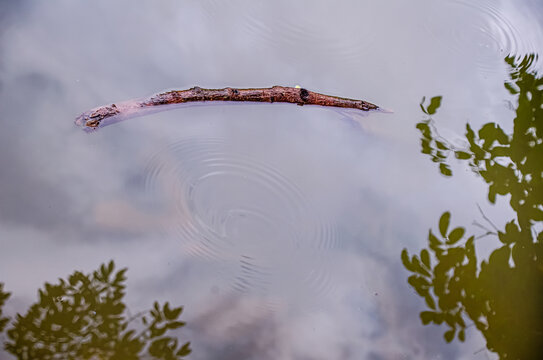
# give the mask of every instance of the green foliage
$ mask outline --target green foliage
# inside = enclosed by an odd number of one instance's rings
[[[467,328],[473,325],[485,336],[488,349],[499,354],[501,359],[534,359],[543,357],[543,232],[539,231],[543,217],[543,111],[542,106],[543,80],[528,70],[534,56],[528,56],[518,63],[512,57],[505,60],[512,66],[511,81],[505,83],[506,89],[519,97],[513,132],[507,135],[497,123],[487,123],[477,131],[466,125],[467,148],[458,149],[445,139],[440,137],[431,118],[418,122],[417,127],[421,133],[421,152],[430,156],[431,160],[439,164],[441,174],[452,176],[448,163],[451,153],[459,160],[467,162],[473,171],[482,177],[488,186],[488,198],[494,204],[498,195],[510,195],[510,204],[517,217],[507,223],[504,229],[496,234],[502,245],[493,251],[487,260],[478,260],[475,251],[475,236],[465,236],[465,228],[459,227],[450,230],[451,213],[444,212],[438,222],[439,235],[429,230],[427,247],[411,257],[405,248],[401,255],[403,265],[412,274],[407,281],[425,301],[428,310],[420,312],[421,322],[425,325],[432,323],[447,326],[444,336],[445,341],[451,342],[456,338],[460,341],[465,341]],[[421,106],[425,114],[433,115],[440,103],[436,101],[432,109]]]
[[[165,335],[169,331],[184,326],[184,322],[178,320],[183,307],[171,308],[168,302],[161,306],[157,301],[146,316],[127,317],[126,306],[123,301],[125,294],[126,268],[115,272],[114,261],[106,265],[102,264],[99,269],[89,274],[76,271],[66,279],[59,279],[56,284],[45,283],[44,288],[40,289],[38,301],[32,305],[24,315],[18,314],[7,334],[9,339],[5,344],[5,349],[20,359],[138,359],[142,357],[160,359],[180,359],[190,353],[190,343],[179,344],[178,339]],[[138,318],[142,324],[136,329],[130,329],[129,324]]]
[[[543,134],[543,79],[528,70],[535,55],[529,55],[516,64],[516,59],[509,57],[505,61],[512,66],[511,81],[505,82],[505,87],[513,94],[518,95],[518,105],[514,122],[514,130],[512,134],[506,134],[498,124],[490,122],[484,125],[476,132],[467,123],[466,132],[467,148],[459,149],[438,134],[432,118],[427,118],[416,125],[421,133],[421,152],[430,156],[433,162],[439,163],[439,171],[446,176],[451,176],[452,172],[448,163],[451,153],[459,160],[467,161],[470,167],[485,180],[489,187],[488,198],[490,202],[495,203],[497,195],[510,195],[510,206],[519,214],[518,221],[543,221]],[[436,112],[430,112],[430,106],[425,110],[421,103],[424,112],[430,115]],[[521,226],[529,226],[529,223],[522,223]],[[441,102],[431,101],[438,104],[436,110]]]
[[[448,177],[452,176],[452,171],[447,163],[447,160],[451,152],[455,152],[452,145],[445,139],[440,137],[436,130],[432,118],[428,118],[417,123],[416,127],[421,133],[421,152],[428,155],[434,163],[438,163],[441,174]],[[433,97],[431,102],[427,110],[423,105],[425,100],[424,96],[420,105],[423,112],[429,115],[434,114],[441,103],[441,97]],[[457,158],[467,156],[461,151],[457,151]],[[433,99],[439,98],[439,102]]]
[[[504,245],[493,251],[488,260],[479,261],[476,256],[474,236],[464,237],[464,228],[455,228],[444,237],[438,237],[430,230],[428,238],[429,248],[420,250],[419,255],[410,256],[405,248],[402,252],[402,262],[407,270],[413,273],[408,279],[408,283],[413,287],[417,294],[423,298],[429,310],[420,313],[421,322],[425,325],[432,323],[437,324],[444,324],[449,328],[444,334],[445,341],[450,342],[456,337],[461,341],[465,341],[465,332],[469,325],[468,320],[485,336],[488,348],[500,354],[503,359],[513,359],[536,358],[543,353],[543,311],[541,307],[543,296],[543,232],[539,234],[539,241],[532,238],[532,228],[523,233],[514,222],[509,222],[504,232],[500,232],[500,238],[505,237]]]
[[[437,109],[441,106],[442,96],[435,96],[430,99],[430,104],[426,107],[424,106],[425,98],[424,96],[422,100],[420,106],[422,110],[425,114],[431,115],[436,113]]]
[[[424,298],[427,305],[432,311],[423,311],[420,315],[422,323],[426,325],[432,323],[439,324],[446,323],[450,329],[443,334],[447,342],[451,342],[455,336],[463,337],[466,326],[463,315],[463,301],[466,294],[465,290],[474,285],[469,281],[475,276],[477,269],[477,260],[475,255],[474,240],[473,236],[466,239],[464,235],[464,228],[458,227],[449,232],[450,212],[445,212],[441,217],[439,223],[440,233],[439,238],[430,230],[428,237],[430,245],[429,249],[420,250],[420,255],[413,255],[409,260],[409,254],[405,248],[402,252],[402,258],[405,268],[414,274],[409,277],[408,282],[420,296]],[[417,270],[413,265],[421,262],[426,265],[424,271]],[[435,267],[430,266],[433,258]]]
[[[1,282],[0,285],[0,333],[2,332],[9,321],[9,318],[3,317],[2,309],[5,303],[10,296],[12,294],[3,291],[3,286],[4,286]]]

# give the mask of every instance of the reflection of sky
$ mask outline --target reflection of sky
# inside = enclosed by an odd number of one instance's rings
[[[451,209],[454,224],[467,224],[480,217],[475,204],[480,203],[487,215],[500,224],[512,215],[502,205],[487,205],[483,183],[461,168],[453,180],[440,178],[435,166],[420,154],[415,122],[421,118],[418,104],[422,96],[444,95],[444,104],[437,121],[453,135],[462,133],[466,120],[477,126],[493,119],[506,123],[511,117],[503,102],[510,99],[502,88],[506,68],[498,58],[481,71],[473,64],[492,55],[472,44],[452,50],[447,47],[449,33],[438,26],[447,15],[428,7],[428,1],[368,5],[358,2],[330,8],[330,4],[275,2],[264,5],[211,2],[114,3],[98,0],[84,4],[66,1],[17,3],[2,1],[0,8],[0,143],[0,278],[15,295],[7,310],[20,309],[32,300],[38,285],[79,268],[89,270],[110,259],[129,268],[128,303],[139,309],[157,299],[183,304],[196,359],[221,358],[366,359],[430,358],[440,353],[445,358],[485,358],[479,338],[462,347],[442,344],[442,329],[421,326],[417,315],[423,305],[406,284],[398,255],[404,246],[414,251],[423,245],[428,228],[435,225],[442,211]],[[168,217],[169,202],[150,199],[143,185],[146,167],[154,155],[168,157],[165,147],[182,139],[220,138],[255,161],[274,168],[304,191],[305,196],[338,231],[340,242],[319,258],[333,286],[315,296],[287,274],[318,266],[313,260],[296,253],[276,281],[284,281],[270,293],[233,292],[230,282],[234,267],[227,256],[216,262],[186,255],[186,244],[168,232],[158,231],[163,218],[152,218],[157,207]],[[365,99],[394,110],[394,114],[372,114],[362,119],[362,129],[333,110],[283,105],[214,106],[181,109],[127,121],[88,135],[73,127],[72,120],[79,112],[104,103],[141,96],[169,88],[275,85],[302,85],[315,91]],[[536,16],[505,3],[501,16],[514,26],[530,49],[542,47],[532,36],[542,31]],[[281,261],[280,253],[266,260]]]

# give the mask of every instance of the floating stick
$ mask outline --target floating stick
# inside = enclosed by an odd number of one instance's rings
[[[102,106],[85,112],[76,118],[75,123],[87,129],[95,129],[99,127],[103,120],[110,118],[130,115],[135,116],[140,110],[161,105],[178,104],[194,102],[223,101],[244,102],[293,103],[299,105],[318,105],[322,106],[355,109],[363,111],[378,110],[378,106],[362,100],[357,100],[326,95],[310,91],[303,88],[293,87],[274,86],[270,88],[261,88],[239,89],[232,88],[214,89],[206,89],[195,87],[185,90],[177,90],[165,92],[140,100],[131,100],[115,104]]]

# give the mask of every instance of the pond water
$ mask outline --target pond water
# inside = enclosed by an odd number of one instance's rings
[[[477,313],[464,308],[465,329],[456,321],[454,340],[446,342],[447,323],[422,325],[420,313],[431,307],[408,280],[414,271],[401,260],[404,247],[411,256],[428,247],[428,231],[440,232],[438,223],[444,212],[451,212],[451,228],[461,226],[474,236],[479,264],[502,245],[497,235],[513,218],[533,234],[541,232],[541,220],[535,215],[524,225],[518,209],[509,203],[511,192],[499,190],[495,203],[489,202],[489,180],[452,154],[466,143],[466,122],[476,131],[488,123],[496,123],[511,135],[520,97],[503,86],[511,80],[512,67],[504,60],[509,56],[518,59],[543,51],[543,4],[537,0],[482,1],[449,0],[312,2],[128,1],[36,1],[0,2],[0,282],[11,295],[0,314],[13,318],[38,300],[38,289],[80,270],[87,274],[113,259],[117,269],[127,268],[126,305],[133,314],[150,308],[155,300],[185,307],[180,319],[187,324],[172,333],[183,342],[190,341],[192,359],[495,359],[507,352],[497,350],[507,334],[494,338],[476,324]],[[146,96],[167,89],[185,89],[196,85],[206,88],[296,86],[327,94],[367,100],[393,112],[357,115],[319,107],[282,104],[218,104],[177,108],[120,122],[89,134],[74,125],[76,115],[103,104]],[[420,147],[426,123],[445,140],[442,150],[451,154],[446,161]],[[527,285],[517,297],[541,300],[541,287]],[[542,60],[535,57],[519,72],[532,75],[542,70]],[[512,349],[532,350],[537,340],[512,344]],[[528,95],[528,100],[541,99],[541,83]],[[507,310],[514,315],[520,300],[515,298]],[[532,121],[543,123],[540,110]],[[446,300],[439,300],[438,308],[447,308]],[[0,340],[12,341],[5,331]],[[528,178],[538,180],[541,170]],[[13,358],[7,351],[0,358]]]

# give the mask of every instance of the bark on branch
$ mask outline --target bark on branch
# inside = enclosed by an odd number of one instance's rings
[[[357,100],[321,94],[301,88],[275,86],[270,88],[237,89],[233,88],[213,89],[205,89],[197,87],[185,90],[178,90],[161,93],[142,100],[131,100],[120,103],[103,106],[87,111],[76,118],[75,123],[87,129],[95,129],[99,127],[103,120],[124,115],[133,115],[143,109],[161,105],[176,104],[195,102],[218,101],[251,102],[265,102],[272,103],[276,102],[289,103],[300,105],[318,105],[323,106],[356,109],[363,111],[378,110],[378,106],[362,100]]]

